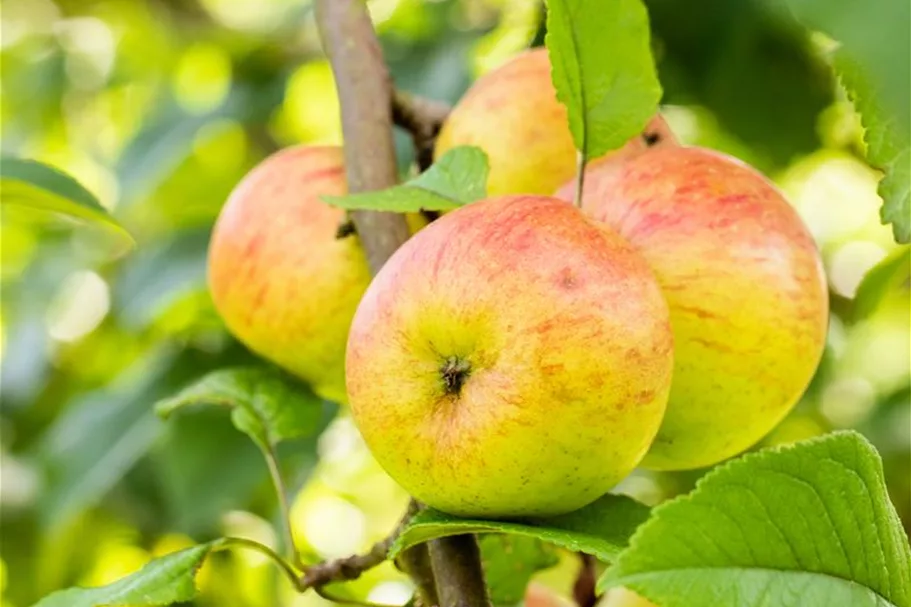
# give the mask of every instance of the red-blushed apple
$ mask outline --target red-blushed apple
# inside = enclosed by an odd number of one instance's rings
[[[348,329],[357,305],[371,279],[364,253],[356,235],[339,236],[338,230],[345,220],[344,211],[321,202],[320,196],[347,193],[342,152],[339,147],[297,146],[275,153],[256,166],[235,188],[216,221],[208,254],[209,286],[216,307],[231,332],[250,349],[308,381],[322,397],[344,402],[344,358]]]
[[[652,150],[608,171],[587,171],[583,193],[583,211],[617,231],[637,248],[655,272],[670,307],[675,343],[675,366],[670,399],[664,422],[642,466],[660,470],[688,469],[710,465],[746,450],[773,429],[795,405],[815,372],[824,347],[828,317],[826,282],[816,245],[800,218],[778,190],[754,169],[726,155],[699,148],[671,147]],[[559,195],[571,199],[573,185],[568,183]]]
[[[607,492],[636,466],[650,445],[662,418],[671,378],[673,347],[666,302],[646,262],[622,238],[555,197],[509,196],[473,203],[441,217],[402,246],[379,272],[363,298],[352,323],[347,352],[347,390],[353,417],[374,457],[397,482],[421,502],[454,515],[503,518],[564,513],[584,506]]]
[[[491,196],[506,194],[551,194],[576,173],[577,153],[569,128],[566,107],[557,100],[551,77],[551,66],[546,49],[542,48],[521,53],[476,81],[456,105],[443,126],[436,143],[435,153],[437,157],[458,145],[477,145],[488,154],[490,167],[487,193]],[[621,159],[639,154],[651,147],[676,144],[674,137],[663,118],[655,116],[640,136],[635,137],[624,147],[603,157],[598,162]]]

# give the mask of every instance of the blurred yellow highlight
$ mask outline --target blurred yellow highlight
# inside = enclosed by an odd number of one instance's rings
[[[279,139],[288,144],[299,142],[318,144],[337,145],[342,143],[341,117],[334,79],[329,63],[325,60],[316,60],[305,64],[298,68],[288,80],[284,102],[274,121],[273,126]]]
[[[174,73],[172,85],[173,93],[180,104],[187,112],[195,114],[205,114],[220,106],[226,98],[231,86],[232,70],[230,58],[219,46],[199,43],[189,47],[180,58]]]

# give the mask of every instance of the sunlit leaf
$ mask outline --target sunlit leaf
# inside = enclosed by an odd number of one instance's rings
[[[707,605],[822,607],[841,605],[856,607],[911,606],[911,549],[885,487],[880,457],[866,439],[854,432],[843,432],[748,455],[719,467],[701,479],[693,492],[656,507],[647,523],[640,527],[627,548],[598,584],[601,589],[622,585],[664,607],[703,607]]]
[[[647,519],[649,508],[625,496],[606,495],[587,507],[568,514],[552,517],[526,519],[522,522],[511,522],[460,518],[431,509],[421,511],[408,523],[389,551],[393,557],[409,547],[441,537],[473,533],[495,533],[512,534],[535,538],[570,550],[589,553],[603,561],[610,562],[624,548],[636,527]]]
[[[384,190],[339,196],[322,196],[323,200],[336,207],[351,210],[371,210],[404,213],[426,211],[448,211],[486,197],[486,185],[489,168],[486,154],[476,146],[461,146],[449,150],[424,173],[404,184]]]
[[[655,114],[662,90],[658,80],[650,46],[648,14],[641,0],[612,0],[608,2],[596,2],[589,0],[548,0],[547,32],[546,41],[552,65],[552,76],[558,99],[567,106],[570,129],[577,148],[588,160],[618,148],[641,131],[651,116]]]
[[[237,428],[247,434],[262,447],[271,448],[283,440],[299,438],[313,434],[319,428],[322,415],[322,401],[302,384],[292,379],[284,373],[272,367],[245,367],[217,370],[203,377],[174,396],[158,403],[155,408],[159,415],[165,418],[180,408],[204,404],[225,406],[231,409],[232,421]]]
[[[127,233],[90,192],[72,177],[55,168],[33,160],[4,157],[0,161],[0,198],[3,204],[14,204],[62,214],[72,217],[113,227],[128,237]]]
[[[188,548],[151,561],[137,572],[106,586],[91,588],[71,588],[51,594],[37,603],[34,607],[48,607],[157,606],[189,601],[196,597],[195,575],[205,559],[215,546],[215,542]]]

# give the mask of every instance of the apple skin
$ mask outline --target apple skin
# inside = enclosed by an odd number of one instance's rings
[[[456,105],[441,129],[435,148],[436,158],[457,145],[477,145],[488,154],[490,166],[487,195],[518,194],[551,194],[576,173],[577,153],[569,128],[566,107],[557,100],[551,77],[551,66],[546,48],[522,52],[503,65],[478,79]],[[655,116],[644,131],[655,137],[649,139],[652,145],[673,145],[677,142],[663,118]],[[651,146],[642,136],[637,136],[621,149],[601,158],[617,160],[644,152]]]
[[[442,216],[399,249],[377,275],[360,304],[352,324],[347,353],[347,388],[352,415],[373,455],[390,476],[418,500],[454,515],[502,518],[565,513],[582,507],[603,495],[636,466],[651,444],[664,412],[672,368],[673,348],[666,303],[647,264],[623,239],[558,199],[540,196],[508,196],[474,203]]]
[[[614,228],[638,249],[653,268],[669,304],[675,341],[675,366],[669,405],[660,431],[642,466],[657,470],[691,469],[710,465],[742,452],[760,440],[784,418],[803,393],[813,375],[823,352],[828,320],[828,295],[820,257],[809,231],[781,193],[757,171],[735,159],[701,148],[669,147],[648,152],[607,171],[587,171],[582,201],[584,212]],[[573,186],[568,183],[557,195],[570,200]]]
[[[605,596],[603,601],[600,602],[601,607],[658,607],[653,603],[624,587],[619,587],[610,590]]]
[[[256,166],[235,188],[222,210],[213,231],[208,258],[208,282],[215,306],[231,332],[252,350],[306,380],[322,397],[344,403],[344,359],[348,330],[358,304],[371,279],[364,252],[355,234],[338,239],[335,234],[345,218],[345,212],[321,202],[320,195],[345,195],[346,187],[342,149],[334,146],[297,146],[275,153]],[[413,229],[419,222],[411,220]]]

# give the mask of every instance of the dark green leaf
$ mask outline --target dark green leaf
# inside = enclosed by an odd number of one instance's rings
[[[105,389],[87,394],[71,404],[49,429],[39,445],[38,454],[47,467],[49,481],[41,504],[44,520],[49,523],[59,523],[101,499],[135,464],[150,448],[161,428],[149,406],[150,401],[162,396],[168,385],[167,378],[176,361],[172,353],[160,351],[140,361]]]
[[[122,228],[92,194],[73,178],[57,169],[37,161],[5,157],[0,160],[0,199],[5,204],[15,204],[57,213],[114,227],[127,236],[127,232]]]
[[[844,54],[838,53],[835,64],[842,81],[860,114],[865,129],[866,155],[870,164],[883,171],[884,175],[879,184],[878,191],[883,200],[881,215],[884,224],[892,223],[895,240],[901,243],[911,242],[911,133],[900,125],[902,121],[884,110],[878,97],[878,91],[870,84],[867,76],[855,62]]]
[[[853,303],[853,320],[858,321],[867,317],[876,310],[884,297],[891,291],[903,288],[908,289],[908,283],[911,279],[911,249],[904,247],[895,251],[869,270],[858,287]]]
[[[52,607],[157,606],[192,600],[196,596],[195,575],[204,560],[215,546],[215,542],[196,546],[161,557],[150,562],[137,572],[106,586],[94,588],[71,588],[51,594],[37,603],[34,607]]]
[[[156,478],[167,516],[161,524],[170,530],[198,536],[217,532],[223,512],[240,509],[251,510],[251,500],[255,489],[263,485],[268,477],[259,449],[245,436],[237,431],[230,422],[225,411],[208,408],[201,408],[185,412],[166,424],[152,454]]]
[[[546,44],[550,54],[553,80],[559,100],[567,106],[570,127],[576,146],[588,160],[620,147],[639,132],[655,112],[662,93],[650,48],[648,14],[641,0],[613,0],[609,2],[593,2],[589,0],[548,0],[548,7]]]
[[[680,133],[687,143],[705,146],[731,154],[768,173],[790,165],[794,158],[808,154],[819,148],[820,140],[817,123],[820,114],[835,101],[834,77],[829,64],[820,57],[815,45],[808,43],[806,29],[795,23],[791,16],[768,11],[770,1],[699,0],[698,4],[671,0],[646,0],[658,59],[659,75],[664,91],[663,103],[686,106],[695,113],[700,128],[690,134]]]
[[[448,151],[425,172],[404,184],[384,190],[339,196],[322,196],[323,201],[337,207],[350,210],[371,210],[404,213],[426,211],[447,211],[484,198],[486,194],[486,185],[489,168],[486,154],[476,146],[460,146]]]
[[[458,518],[432,509],[421,511],[408,523],[391,548],[390,553],[392,557],[409,547],[441,537],[471,533],[497,533],[512,534],[536,538],[570,550],[589,553],[606,562],[613,560],[624,547],[637,526],[648,518],[648,508],[625,496],[607,495],[586,507],[568,514],[554,517],[527,519],[522,522],[513,522],[467,519]]]
[[[708,605],[823,607],[841,605],[911,607],[911,549],[886,491],[880,458],[871,445],[856,432],[842,432],[780,448],[750,454],[715,469],[700,480],[693,492],[655,508],[649,521],[638,529],[629,546],[600,581],[599,588],[624,586],[665,607],[701,607]]]
[[[157,413],[165,418],[179,408],[202,404],[219,405],[229,407],[234,425],[247,434],[262,448],[269,449],[281,441],[310,435],[318,429],[322,415],[322,401],[303,385],[293,380],[279,370],[269,367],[245,367],[214,371],[175,395],[156,404]]]
[[[479,542],[484,572],[492,603],[496,606],[514,606],[524,599],[529,581],[537,571],[555,566],[559,561],[558,555],[553,547],[534,537],[502,534],[487,534],[480,537]]]
[[[866,132],[867,158],[872,165],[884,171],[885,175],[880,184],[879,192],[884,201],[881,215],[883,222],[892,224],[896,241],[904,243],[911,242],[911,52],[911,27],[911,4],[905,0],[881,0],[865,4],[846,0],[786,0],[787,5],[800,22],[809,27],[823,32],[839,42],[833,57],[835,68],[861,115]]]

